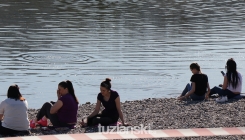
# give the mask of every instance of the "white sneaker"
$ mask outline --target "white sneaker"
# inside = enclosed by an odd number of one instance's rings
[[[223,102],[229,101],[228,100],[227,96],[222,96],[218,98],[217,97],[216,102],[222,103]]]

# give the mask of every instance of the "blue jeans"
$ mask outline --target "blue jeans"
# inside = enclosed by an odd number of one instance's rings
[[[193,100],[204,100],[205,99],[205,95],[200,96],[195,94],[196,93],[194,93],[190,95],[190,98]],[[182,93],[181,96],[185,96],[187,92],[189,92],[191,89],[191,85],[188,83]]]
[[[239,94],[235,94],[231,91],[227,89],[224,90],[220,88],[215,86],[215,87],[212,88],[210,92],[210,96],[211,95],[218,93],[219,96],[227,96],[228,99],[230,99],[238,95],[241,95]]]

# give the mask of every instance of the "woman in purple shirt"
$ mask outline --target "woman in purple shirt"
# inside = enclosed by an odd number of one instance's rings
[[[30,122],[30,126],[31,128],[35,128],[36,124],[38,124],[42,126],[47,126],[47,119],[49,119],[53,126],[56,127],[65,127],[74,128],[75,125],[77,121],[77,115],[78,105],[79,103],[75,95],[73,86],[71,82],[72,81],[66,80],[68,81],[63,81],[58,84],[57,96],[58,98],[57,102],[46,102],[42,107],[38,113],[35,120],[34,120]]]
[[[100,88],[100,92],[97,97],[97,101],[95,109],[92,114],[90,114],[87,118],[87,123],[85,122],[80,123],[84,126],[88,126],[100,124],[103,126],[107,126],[111,124],[117,123],[119,117],[122,122],[122,125],[129,125],[124,122],[123,114],[121,110],[120,99],[120,98],[117,92],[112,90],[111,89],[111,82],[110,84],[111,79],[107,78],[106,79],[106,80],[101,83]],[[105,109],[101,112],[103,113],[99,114],[101,104],[101,102]]]

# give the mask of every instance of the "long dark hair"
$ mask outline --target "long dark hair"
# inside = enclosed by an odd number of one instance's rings
[[[109,90],[111,89],[111,82],[110,84],[111,80],[110,78],[106,78],[105,81],[102,82],[100,86],[105,88]]]
[[[68,80],[64,81],[63,81],[58,84],[60,86],[64,88],[67,88],[69,93],[69,95],[70,93],[79,105],[79,102],[75,94],[72,82]]]
[[[227,60],[226,67],[227,71],[226,76],[227,76],[228,84],[231,84],[233,88],[236,88],[238,84],[238,81],[240,81],[240,79],[238,75],[236,62],[235,62],[233,58],[231,58]]]
[[[191,63],[190,65],[190,69],[195,69],[202,73],[201,70],[201,69],[198,63]]]
[[[19,89],[18,85],[14,84],[15,85],[11,85],[8,90],[7,93],[7,97],[11,99],[19,100],[24,101],[25,100],[22,96],[19,90]]]

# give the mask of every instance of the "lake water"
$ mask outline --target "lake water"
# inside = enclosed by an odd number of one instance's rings
[[[122,101],[149,98],[174,97],[178,96],[192,76],[188,66],[194,61],[199,63],[203,72],[209,76],[209,82],[211,87],[221,84],[223,79],[220,70],[225,71],[224,67],[227,59],[233,57],[236,61],[240,72],[245,75],[245,8],[244,0],[136,0],[37,0],[33,1],[27,0],[0,0],[0,83],[0,101],[5,100],[8,87],[14,83],[18,84],[21,92],[28,101],[30,108],[39,108],[45,101],[57,100],[56,93],[58,82],[68,79],[73,82],[76,94],[81,104],[88,101],[95,104],[100,84],[106,77],[112,78],[112,88],[118,91]]]

